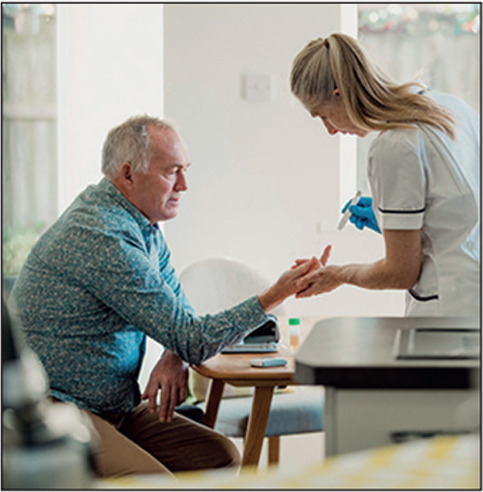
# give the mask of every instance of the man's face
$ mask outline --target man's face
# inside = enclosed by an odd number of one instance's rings
[[[188,151],[185,144],[174,130],[149,127],[151,158],[147,174],[137,173],[132,175],[133,186],[131,192],[130,200],[152,223],[173,219],[176,215],[180,204],[181,192],[187,191],[188,187],[185,173],[190,163]]]

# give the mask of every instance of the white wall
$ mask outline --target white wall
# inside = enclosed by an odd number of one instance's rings
[[[193,164],[189,174],[190,190],[185,194],[178,218],[166,224],[165,231],[173,253],[173,262],[179,271],[200,258],[226,256],[249,263],[274,280],[297,257],[319,255],[326,243],[333,244],[332,263],[374,261],[383,254],[382,239],[371,232],[361,233],[349,226],[342,232],[335,232],[341,202],[348,197],[340,197],[341,150],[345,148],[339,137],[329,137],[319,122],[314,121],[289,92],[288,77],[293,56],[310,40],[347,27],[341,13],[348,5],[334,4],[167,4],[164,9],[165,77],[165,114],[177,122],[190,149]],[[402,315],[402,294],[398,292],[371,292],[343,286],[331,294],[308,300],[290,300],[286,305],[290,314],[361,315]],[[256,104],[242,99],[242,76],[247,73],[264,73],[273,76],[277,94],[272,102]]]
[[[58,40],[58,78],[59,206],[60,213],[83,188],[100,180],[100,156],[102,144],[108,130],[132,115],[142,113],[161,115],[163,110],[162,31],[162,4],[139,5],[131,4],[57,4]]]

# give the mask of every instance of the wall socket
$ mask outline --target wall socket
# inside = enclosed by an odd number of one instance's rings
[[[271,102],[274,98],[274,83],[272,75],[268,74],[245,74],[243,77],[243,96],[246,101],[251,102]]]

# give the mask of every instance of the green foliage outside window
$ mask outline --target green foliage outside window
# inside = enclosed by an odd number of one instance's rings
[[[28,227],[19,226],[9,227],[4,227],[2,233],[2,276],[13,276],[18,274],[29,252],[45,228],[45,223],[38,222],[34,226]]]

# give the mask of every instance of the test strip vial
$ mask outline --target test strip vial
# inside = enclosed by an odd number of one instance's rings
[[[289,333],[290,345],[292,353],[295,353],[298,348],[299,343],[300,327],[301,322],[300,318],[289,318],[288,322],[289,326]]]

